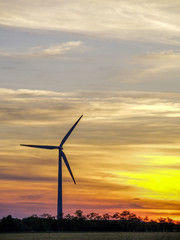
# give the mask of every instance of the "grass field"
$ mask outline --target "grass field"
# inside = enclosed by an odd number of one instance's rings
[[[180,240],[180,233],[176,232],[102,232],[98,232],[89,233],[85,232],[83,233],[16,233],[4,234],[0,234],[0,240]]]

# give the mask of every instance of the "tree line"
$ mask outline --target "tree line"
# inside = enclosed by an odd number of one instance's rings
[[[152,220],[147,217],[142,218],[131,212],[126,210],[121,212],[122,213],[117,212],[112,215],[108,214],[108,213],[101,215],[97,213],[91,213],[84,216],[82,210],[77,210],[74,215],[68,214],[64,216],[62,220],[57,220],[56,217],[52,216],[48,214],[44,214],[40,216],[34,215],[22,219],[14,218],[10,215],[1,219],[0,220],[0,232],[46,232],[69,231],[124,231],[134,232],[136,231],[140,232],[147,231],[151,232],[170,231],[180,231],[180,221],[175,221],[170,218],[159,218],[156,220]]]

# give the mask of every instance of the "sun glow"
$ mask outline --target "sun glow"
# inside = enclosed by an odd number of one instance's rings
[[[126,183],[133,186],[136,186],[138,190],[136,194],[140,197],[155,199],[168,200],[179,200],[180,196],[179,179],[179,172],[178,167],[179,161],[179,157],[175,156],[143,156],[144,160],[144,169],[140,171],[134,172],[133,171],[129,172],[115,172],[122,178],[126,179]]]

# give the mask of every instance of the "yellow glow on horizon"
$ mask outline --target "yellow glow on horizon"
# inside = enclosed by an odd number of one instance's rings
[[[162,166],[167,165],[167,166],[169,165],[171,169],[171,166],[175,165],[175,166],[179,164],[180,162],[180,157],[176,156],[168,156],[156,155],[150,156],[142,155],[143,158],[147,159],[146,165],[147,164],[154,165],[158,165],[160,164]]]
[[[141,197],[153,199],[176,200],[179,200],[180,196],[179,177],[179,170],[175,168],[179,162],[179,158],[176,156],[145,156],[148,160],[147,167],[140,171],[136,172],[115,172],[123,178],[126,179],[126,183],[139,188],[137,191],[137,196]]]

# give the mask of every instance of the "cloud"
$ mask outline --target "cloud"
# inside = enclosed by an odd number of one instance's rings
[[[137,70],[136,73],[135,77],[131,78],[133,82],[151,81],[155,81],[159,80],[163,81],[171,79],[172,80],[177,79],[180,73],[179,67],[180,61],[180,53],[169,50],[170,51],[152,52],[148,53],[136,59],[136,63],[139,63],[143,68],[141,71]]]
[[[113,200],[113,198],[110,202],[108,199],[95,199],[85,203],[82,203],[82,208],[80,209],[85,209],[86,212],[89,213],[93,211],[97,211],[99,213],[103,213],[107,212],[111,214],[115,213],[116,212],[120,212],[126,209],[131,210],[129,211],[134,212],[141,216],[157,216],[155,217],[164,216],[166,217],[170,215],[174,217],[179,215],[179,211],[176,210],[179,209],[180,202],[178,201],[174,201],[172,202],[164,200],[156,200],[158,201],[153,200],[141,199],[138,203],[130,199],[126,199],[125,200],[126,196],[123,196],[123,198],[118,200]],[[67,209],[79,209],[79,207],[78,202],[68,202],[66,206]]]
[[[46,204],[43,202],[17,202],[14,204],[25,205],[41,205],[39,206]]]
[[[26,3],[22,0],[8,1],[1,1],[0,6],[0,24],[4,26],[9,26],[33,29],[41,29],[74,32],[103,37],[110,37],[124,39],[132,39],[168,43],[179,44],[178,40],[180,32],[180,19],[177,10],[180,4],[178,0],[170,1],[164,0],[158,2],[154,0],[150,2],[146,0],[142,0],[138,1],[130,0],[125,1],[121,0],[117,1],[116,0],[108,1],[101,0],[87,1],[80,0],[75,2],[71,0],[67,2],[58,0],[48,1],[45,3],[41,0]]]
[[[2,218],[5,216],[11,215],[14,217],[22,218],[31,216],[34,214],[40,213],[41,214],[46,213],[52,211],[52,210],[55,206],[55,204],[35,204],[22,204],[19,202],[15,203],[15,201],[12,205],[12,203],[6,203],[0,204],[0,217]],[[56,215],[54,210],[54,216]]]
[[[19,197],[23,200],[32,200],[30,201],[34,200],[38,200],[43,198],[44,196],[44,194],[36,194],[30,195],[26,194],[28,195],[23,195]]]
[[[15,175],[11,173],[7,174],[8,173],[2,173],[2,170],[1,173],[0,180],[4,180],[17,181],[30,181],[30,182],[34,181],[39,182],[43,181],[43,182],[47,181],[45,182],[55,181],[56,178],[45,177],[41,176],[30,176],[20,175],[22,176]]]
[[[12,205],[12,199],[16,202],[30,202],[25,198],[21,198],[27,194],[31,203],[38,201],[39,194],[40,202],[44,201],[52,212],[55,207],[57,184],[57,151],[43,151],[19,146],[20,143],[29,144],[59,144],[62,138],[81,114],[85,114],[64,147],[69,162],[78,185],[73,185],[68,170],[63,166],[63,185],[65,201],[65,208],[71,205],[75,207],[80,206],[87,209],[90,205],[97,209],[106,209],[131,208],[146,211],[166,209],[176,211],[177,204],[170,206],[159,201],[163,198],[167,202],[179,200],[177,180],[179,176],[178,167],[179,155],[179,135],[180,93],[136,92],[111,91],[97,92],[83,91],[75,92],[57,92],[23,89],[16,90],[10,89],[0,89],[0,97],[1,105],[0,110],[1,134],[0,147],[1,153],[0,170],[2,203],[7,199]]]
[[[72,125],[70,119],[85,114],[85,116],[82,120],[81,129],[84,129],[81,133],[81,138],[85,137],[90,144],[94,145],[102,141],[102,136],[104,136],[103,143],[112,145],[118,142],[121,144],[141,144],[166,143],[175,142],[178,138],[178,133],[175,132],[174,127],[178,125],[178,118],[180,114],[179,109],[179,101],[180,95],[177,93],[147,93],[139,92],[135,93],[129,92],[121,92],[103,93],[99,94],[93,92],[65,93],[45,91],[21,90],[12,90],[0,89],[1,110],[0,117],[1,124],[11,124],[17,126],[17,130],[21,128],[27,131],[33,127],[37,128],[40,127],[38,130],[42,135],[47,134],[48,129],[52,129],[49,136],[54,136],[57,127],[62,131],[67,124]],[[32,136],[32,129],[31,131],[29,136]],[[109,137],[111,140],[109,143]]]
[[[50,46],[45,48],[41,47],[35,47],[26,52],[0,52],[0,56],[5,57],[20,57],[24,58],[28,57],[35,58],[42,58],[63,56],[74,49],[82,47],[83,43],[79,41],[72,41],[70,42],[62,43],[58,45]]]

